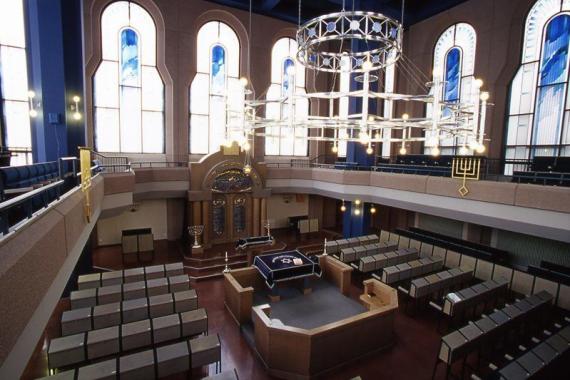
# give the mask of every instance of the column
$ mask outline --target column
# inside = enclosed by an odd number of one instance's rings
[[[267,199],[265,198],[261,198],[261,234],[265,235],[267,232],[265,228],[263,226],[267,221]],[[270,228],[271,230],[271,225]]]
[[[362,202],[358,207],[354,206],[354,202],[345,202],[346,210],[343,215],[343,238],[356,237],[369,234],[371,217],[370,210],[370,204]],[[356,207],[360,210],[358,216],[355,212]]]
[[[36,100],[40,102],[37,118],[31,119],[33,156],[35,162],[53,161],[64,156],[78,154],[77,147],[85,144],[83,77],[82,36],[82,21],[81,0],[57,1],[27,0],[28,50],[29,88],[36,93]],[[71,108],[74,96],[80,96],[80,112],[82,116],[80,120],[74,120]]]
[[[205,246],[209,246],[210,244],[209,238],[210,234],[210,228],[209,213],[210,201],[203,201],[201,202],[202,206],[202,223],[204,226],[204,230],[202,236],[203,245]]]
[[[255,236],[259,236],[260,234],[260,199],[258,198],[253,198],[253,235]]]
[[[202,224],[201,201],[195,201],[190,203],[192,203],[192,225],[198,225]]]

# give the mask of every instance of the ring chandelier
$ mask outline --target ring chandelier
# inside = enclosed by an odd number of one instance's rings
[[[367,154],[373,154],[372,143],[400,143],[400,154],[406,154],[406,142],[423,142],[435,156],[439,155],[441,140],[458,137],[461,142],[460,154],[484,153],[485,115],[489,93],[480,91],[483,83],[480,79],[474,80],[471,95],[467,101],[447,102],[441,100],[445,83],[438,73],[434,72],[433,81],[426,83],[428,94],[414,95],[372,91],[369,84],[378,80],[378,71],[396,63],[402,55],[402,40],[403,28],[399,22],[379,13],[356,11],[344,11],[314,18],[299,27],[296,38],[298,45],[297,60],[308,69],[337,74],[346,73],[360,73],[354,79],[363,84],[361,89],[343,92],[332,89],[326,92],[301,93],[295,90],[295,65],[288,67],[289,84],[287,93],[278,99],[248,99],[252,93],[245,78],[241,79],[245,97],[243,112],[229,112],[226,127],[226,143],[229,147],[234,139],[248,153],[254,136],[279,137],[265,132],[274,127],[289,128],[294,131],[300,128],[306,130],[306,140],[332,142],[332,152],[337,153],[340,141],[357,142],[367,145]],[[368,109],[370,101],[419,102],[431,109],[430,116],[411,118],[406,114],[395,118],[371,114]],[[329,102],[329,116],[310,115],[301,119],[295,116],[295,104],[301,100]],[[350,113],[343,117],[334,112],[336,102],[343,98],[356,99],[362,106],[360,112]],[[265,107],[273,102],[285,108],[287,116],[280,120],[263,117]],[[246,154],[246,171],[251,169],[249,154]],[[338,52],[330,51],[335,45],[339,48]],[[391,131],[401,131],[397,135]]]

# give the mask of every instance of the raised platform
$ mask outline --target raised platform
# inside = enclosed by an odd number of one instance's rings
[[[292,290],[286,295],[282,297],[280,302],[271,304],[271,318],[272,322],[279,321],[285,325],[305,329],[311,329],[352,317],[367,311],[366,307],[355,300],[343,295],[336,286],[325,280],[319,279],[312,280],[312,293],[304,295],[296,288],[289,289]],[[255,306],[267,303],[267,292],[261,291],[256,291],[254,297],[254,303],[265,300],[265,302],[261,302]]]
[[[355,300],[348,297],[352,268],[328,256],[321,256],[318,261],[323,271],[323,279],[313,281],[314,293],[304,295],[292,288],[288,295],[279,303],[270,305],[266,303],[254,305],[254,300],[261,303],[267,288],[263,278],[256,269],[252,267],[236,270],[226,274],[224,281],[226,307],[240,326],[252,324],[255,347],[269,374],[275,377],[286,379],[312,379],[339,366],[373,352],[389,346],[394,343],[394,317],[398,307],[397,291],[376,280],[366,281],[364,294],[360,298],[361,305]]]

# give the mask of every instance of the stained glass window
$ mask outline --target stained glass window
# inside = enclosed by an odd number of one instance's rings
[[[441,100],[447,102],[468,102],[472,100],[473,93],[474,67],[476,47],[476,33],[473,27],[466,23],[458,23],[446,29],[437,40],[434,52],[433,71],[440,79],[444,81]],[[451,155],[456,154],[457,147],[463,145],[464,142],[462,137],[448,137],[440,141],[441,155]],[[444,108],[442,112],[443,117],[449,116],[449,109]],[[424,153],[429,154],[431,147],[426,144]],[[432,111],[429,106],[427,112],[429,116]]]
[[[0,1],[0,99],[2,103],[0,119],[3,137],[7,148],[15,152],[11,159],[11,165],[23,165],[32,163],[31,144],[31,133],[28,100],[28,85],[25,28],[23,1],[18,0],[12,1]]]
[[[231,134],[227,137],[226,129],[227,123],[235,123],[240,112],[243,112],[244,91],[239,81],[240,44],[237,36],[233,29],[226,24],[218,21],[212,21],[203,25],[200,29],[197,36],[197,71],[190,88],[190,122],[189,145],[191,154],[206,154],[218,151],[226,138],[237,140],[239,136]]]
[[[95,147],[103,152],[144,153],[164,153],[164,85],[156,66],[156,28],[153,20],[149,13],[139,5],[128,1],[117,1],[106,7],[101,18],[102,60],[94,76]]]
[[[531,9],[526,19],[521,64],[510,86],[510,98],[505,155],[506,160],[531,159],[536,156],[570,156],[570,135],[569,131],[570,107],[568,96],[568,53],[570,41],[570,2],[563,0],[538,0]],[[508,164],[505,168],[505,174],[512,174],[514,164]]]
[[[459,98],[459,91],[461,75],[460,62],[461,56],[461,52],[459,48],[455,47],[450,50],[447,54],[446,60],[445,77],[445,81],[444,100],[451,102],[457,101]]]
[[[267,104],[265,116],[279,122],[289,119],[289,102],[279,103],[278,100],[287,98],[292,81],[291,74],[294,74],[295,93],[305,93],[305,67],[296,61],[297,45],[296,41],[290,38],[285,37],[276,41],[272,49],[271,68],[271,83],[266,96],[268,100],[275,100],[276,102]],[[282,124],[266,128],[265,149],[265,155],[300,156],[308,156],[307,130],[303,128],[291,128]],[[309,104],[307,99],[297,99],[295,101],[295,120],[301,120],[306,119],[309,113]]]

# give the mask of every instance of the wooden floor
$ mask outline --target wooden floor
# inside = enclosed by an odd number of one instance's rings
[[[347,380],[359,375],[363,379],[403,379],[418,380],[431,378],[441,335],[436,331],[436,319],[433,313],[425,312],[418,316],[411,316],[399,311],[396,315],[395,323],[396,341],[395,346],[360,359],[328,373],[320,378],[335,380]],[[262,363],[247,343],[231,316],[224,307],[224,292],[223,281],[220,277],[196,282],[191,285],[197,290],[200,307],[207,308],[210,333],[219,333],[222,345],[222,363],[224,371],[236,368],[240,379],[271,379],[266,373]],[[32,379],[47,375],[47,365],[46,350],[49,339],[60,335],[59,320],[63,311],[69,309],[69,300],[63,299],[56,308],[43,335],[28,365],[23,379]],[[165,242],[157,245],[157,251],[152,262],[144,263],[128,262],[127,267],[180,261],[182,259],[181,244]],[[113,248],[96,249],[93,256],[95,266],[117,269],[122,267],[120,254],[113,253]],[[357,299],[362,292],[361,279],[354,279],[350,297]],[[183,374],[170,379],[180,379],[187,378],[198,379],[206,373],[204,368],[201,373]],[[307,240],[297,243],[307,245],[321,240],[322,236],[318,235],[312,240]],[[296,238],[289,237],[287,246],[294,244]],[[437,378],[443,378],[443,365]]]

